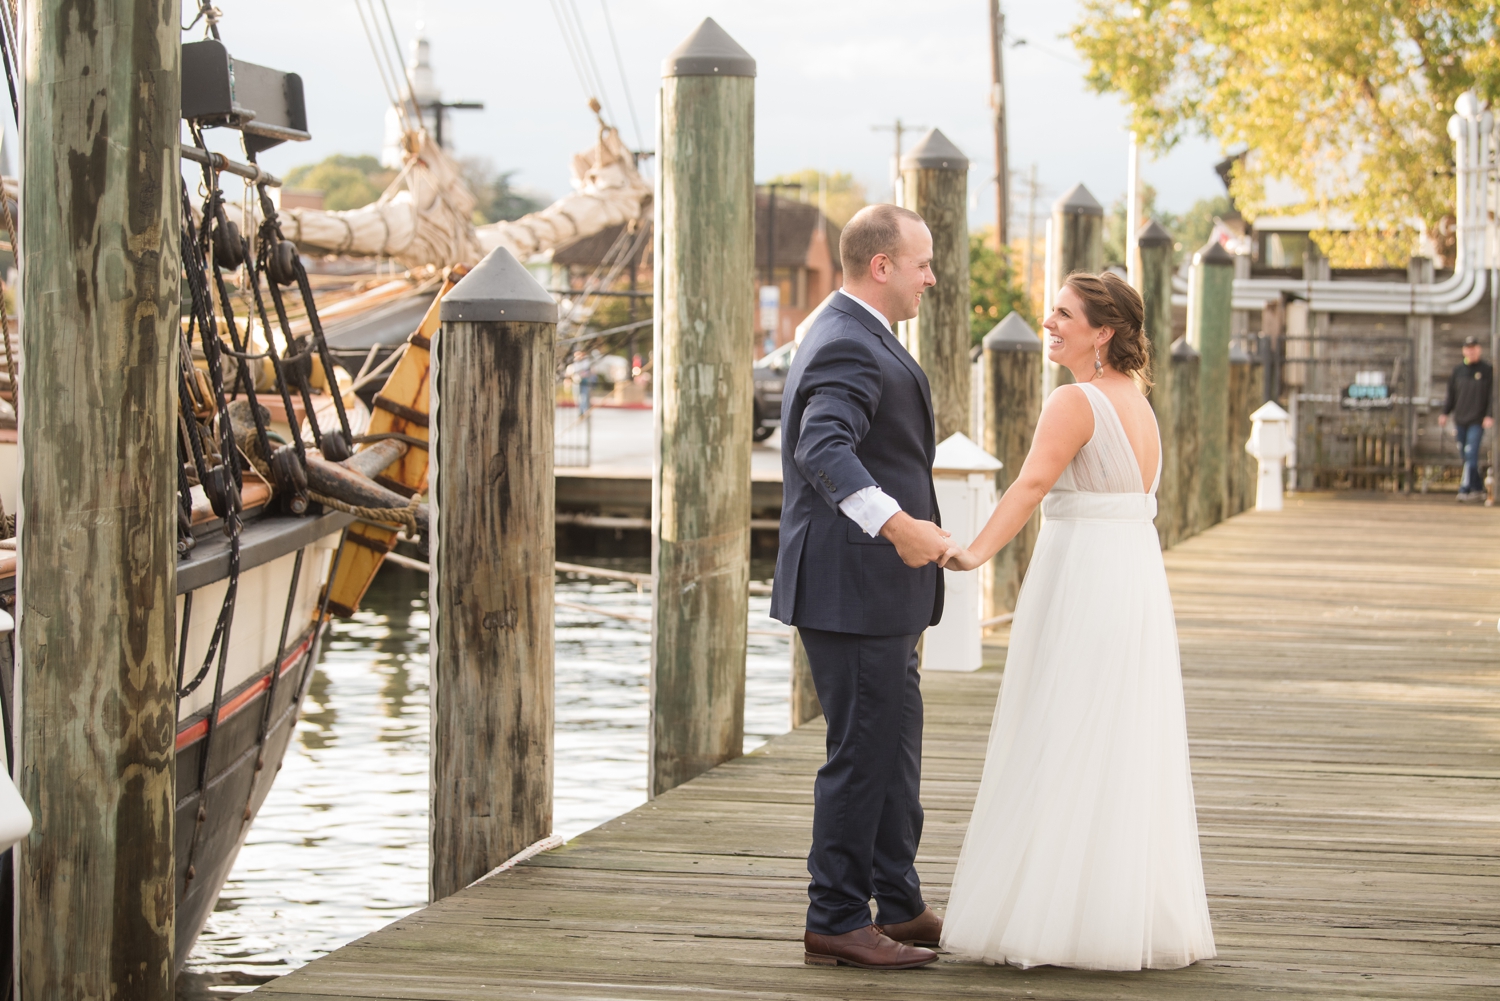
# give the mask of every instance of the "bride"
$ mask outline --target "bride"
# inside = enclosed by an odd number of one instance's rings
[[[1044,522],[1015,611],[1009,653],[978,796],[955,875],[940,945],[957,956],[1024,967],[1048,965],[1107,970],[1181,967],[1215,955],[1198,843],[1175,622],[1154,519],[1161,464],[1160,440],[1151,408],[1137,384],[1150,385],[1141,296],[1124,281],[1108,273],[1069,276],[1046,323],[1049,359],[1070,369],[1077,382],[1053,391],[1041,414],[1030,453],[983,530],[966,549],[951,549],[943,562],[949,569],[972,570],[988,562],[1042,505]]]

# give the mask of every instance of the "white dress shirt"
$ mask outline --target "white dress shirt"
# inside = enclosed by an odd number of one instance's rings
[[[877,537],[886,522],[902,509],[898,503],[878,486],[869,486],[853,493],[840,502],[839,509],[871,537]],[[874,307],[844,289],[840,289],[841,293],[868,311],[891,333],[892,329],[890,321]]]

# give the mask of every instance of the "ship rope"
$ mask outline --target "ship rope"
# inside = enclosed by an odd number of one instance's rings
[[[211,763],[225,692],[241,565],[242,497],[246,476],[258,476],[272,489],[271,501],[293,514],[309,513],[311,503],[342,511],[348,506],[307,489],[307,448],[293,395],[300,396],[306,429],[324,457],[336,462],[348,457],[354,438],[306,270],[294,245],[285,239],[265,182],[256,185],[262,210],[259,229],[250,240],[230,218],[218,171],[210,163],[203,165],[202,206],[193,205],[185,180],[182,184],[182,264],[188,310],[179,345],[178,502],[178,552],[185,557],[197,545],[192,527],[193,487],[200,487],[221,522],[229,543],[227,586],[202,660],[189,678],[188,641],[193,611],[193,591],[185,592],[178,650],[178,697],[187,699],[213,678],[197,766],[198,806],[183,868],[182,895],[190,890],[212,809],[236,809],[246,824],[251,819],[283,675],[298,665],[286,663],[295,604],[304,575],[305,547],[298,550],[287,594],[283,622],[256,737],[256,772],[243,805],[210,803]],[[321,630],[328,618],[328,593],[324,588],[297,679],[293,708],[300,703]],[[311,380],[314,363],[321,367],[324,384],[333,401],[338,428],[323,428],[314,405]],[[279,398],[292,430],[289,443],[270,428],[270,414],[258,399],[258,389]],[[311,334],[293,335],[285,290],[301,303]],[[415,508],[401,508],[375,515],[415,530]],[[198,12],[216,36],[217,12],[206,1]],[[208,149],[197,124],[189,122],[192,141],[201,149]],[[235,300],[247,305],[246,316],[236,315]],[[230,275],[238,275],[238,290],[231,290]],[[329,576],[338,570],[336,555]]]

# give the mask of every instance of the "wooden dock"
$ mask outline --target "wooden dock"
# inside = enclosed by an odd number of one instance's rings
[[[1185,970],[1118,974],[1000,968],[948,961],[918,972],[880,973],[803,966],[801,947],[813,773],[822,759],[822,725],[811,723],[551,852],[424,909],[260,989],[269,999],[331,999],[993,998],[1210,1000],[1247,997],[1494,999],[1500,990],[1500,513],[1432,499],[1303,497],[1281,514],[1244,514],[1169,551],[1167,559],[1179,622],[1204,860],[1219,957]],[[919,865],[931,903],[942,908],[978,781],[1004,653],[997,642],[990,667],[971,675],[928,674],[923,683],[927,707],[923,798],[928,814]]]

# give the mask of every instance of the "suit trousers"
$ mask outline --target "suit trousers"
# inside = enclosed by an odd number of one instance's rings
[[[925,910],[914,862],[925,816],[919,800],[923,714],[916,647],[920,635],[870,636],[799,628],[827,725],[827,761],[816,777],[812,846],[807,863],[811,878],[806,928],[814,933],[837,936],[871,924],[869,900],[877,901],[879,924],[909,921]]]

